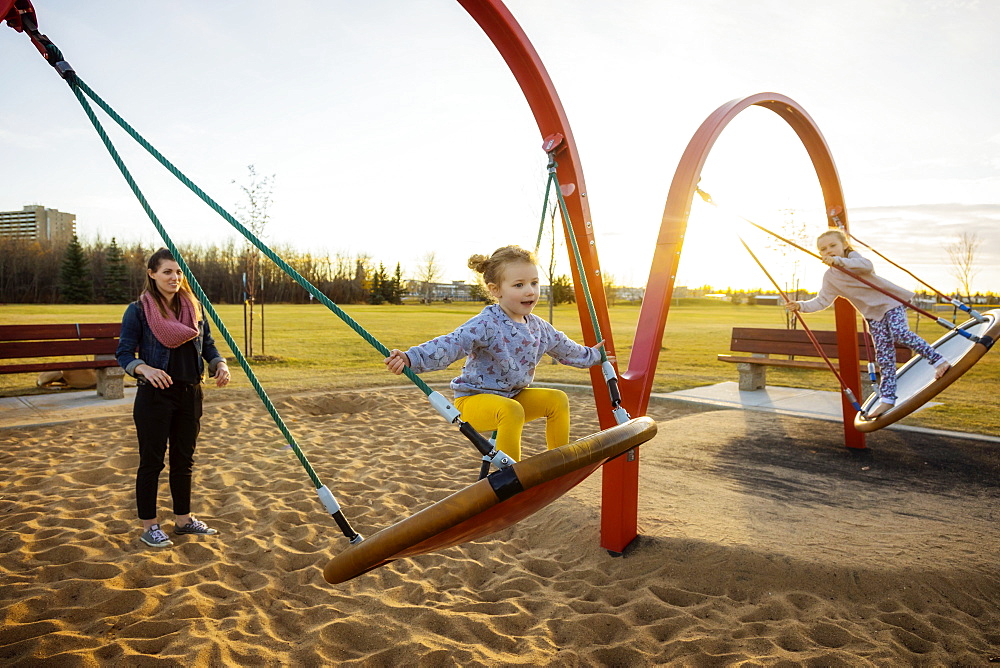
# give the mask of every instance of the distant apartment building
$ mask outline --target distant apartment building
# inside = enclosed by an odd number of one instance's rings
[[[20,211],[8,211],[0,212],[0,237],[16,237],[34,240],[42,240],[54,242],[67,242],[74,236],[76,224],[75,214],[62,212],[39,205],[27,205]]]
[[[429,295],[430,301],[444,301],[448,302],[463,301],[471,301],[470,286],[463,281],[457,280],[450,283],[431,283],[429,287],[421,281],[411,280],[407,286],[406,296],[414,299],[425,300]]]

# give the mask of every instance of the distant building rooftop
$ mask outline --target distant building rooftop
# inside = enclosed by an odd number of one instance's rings
[[[6,211],[0,212],[0,237],[10,237],[34,240],[45,240],[55,242],[68,242],[74,235],[76,231],[75,214],[62,212],[39,205],[25,205],[21,211]]]

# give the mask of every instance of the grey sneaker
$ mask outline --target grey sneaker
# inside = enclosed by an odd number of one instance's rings
[[[182,527],[175,527],[175,534],[181,535],[185,534],[204,535],[214,535],[218,533],[217,529],[210,528],[203,522],[193,517],[189,523]]]
[[[159,548],[173,546],[172,542],[164,531],[162,531],[159,524],[153,524],[140,537],[141,541],[150,546]]]

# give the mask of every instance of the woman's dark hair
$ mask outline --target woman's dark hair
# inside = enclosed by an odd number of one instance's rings
[[[164,261],[176,261],[169,249],[161,248],[152,254],[147,261],[147,272],[144,292],[148,292],[155,300],[163,317],[167,315],[168,305],[165,298],[159,290],[150,272],[155,273]],[[197,307],[197,301],[186,279],[182,274],[178,296],[187,299]],[[181,312],[181,302],[175,298],[169,306],[175,317],[179,317]]]

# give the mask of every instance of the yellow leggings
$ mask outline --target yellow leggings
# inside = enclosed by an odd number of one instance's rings
[[[542,417],[546,417],[546,442],[549,450],[566,444],[569,440],[570,416],[567,394],[559,390],[538,388],[526,388],[512,398],[486,393],[455,398],[454,405],[461,413],[463,419],[479,432],[497,431],[496,446],[517,461],[521,459],[521,434],[525,423]]]

